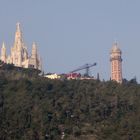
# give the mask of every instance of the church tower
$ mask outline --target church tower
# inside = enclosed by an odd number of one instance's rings
[[[1,50],[1,59],[5,64],[6,62],[6,48],[4,42],[3,42]]]
[[[37,59],[37,47],[35,43],[36,42],[33,42],[32,47],[32,49],[31,58],[36,59]]]
[[[23,59],[27,59],[28,56],[27,51],[24,45],[22,33],[20,26],[20,23],[17,23],[16,27],[15,38],[14,45],[12,49],[11,50],[12,63],[16,65],[17,66],[22,67],[22,62],[25,60]],[[24,58],[25,57],[27,58]]]
[[[110,56],[111,66],[111,80],[117,81],[118,83],[122,83],[122,59],[121,55],[122,53],[118,46],[119,45],[115,42],[113,45],[113,46],[111,50]]]
[[[40,64],[38,57],[37,51],[37,47],[35,42],[33,42],[32,47],[32,49],[30,61],[30,66],[36,69],[40,68],[39,67],[39,62]]]

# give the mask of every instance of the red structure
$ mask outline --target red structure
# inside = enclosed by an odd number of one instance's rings
[[[69,79],[77,79],[81,77],[81,74],[79,73],[70,73],[66,75],[66,78]]]

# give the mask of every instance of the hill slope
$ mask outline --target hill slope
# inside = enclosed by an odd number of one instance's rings
[[[68,81],[50,80],[37,76],[33,76],[28,73],[18,71],[14,69],[10,70],[8,68],[8,71],[4,70],[0,70],[0,140],[44,140],[45,136],[52,140],[60,140],[64,133],[65,136],[64,139],[69,140],[129,140],[140,140],[139,130],[140,132],[140,85],[131,83],[124,84],[120,85],[114,82],[103,82],[92,80],[72,80]]]

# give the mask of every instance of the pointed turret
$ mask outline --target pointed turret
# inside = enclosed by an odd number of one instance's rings
[[[38,57],[37,46],[35,42],[33,42],[32,49],[32,51],[30,61],[30,65],[29,63],[30,67],[37,69],[41,68],[40,67],[40,62]]]
[[[16,27],[16,31],[18,32],[22,31],[20,29],[20,24],[21,23],[17,22]]]
[[[42,69],[42,59],[39,55],[38,59],[39,57],[38,62],[38,69],[42,71],[43,67]]]
[[[23,59],[24,53],[23,55],[24,50],[23,52],[24,48],[24,44],[23,40],[22,33],[19,21],[16,25],[15,39],[13,48],[12,49],[11,56],[12,54],[11,59],[12,57],[12,62],[17,66],[22,66],[22,62],[24,58]]]
[[[16,25],[16,29],[15,36],[14,48],[17,50],[20,50],[20,52],[23,47],[24,49],[24,45],[22,33],[19,21]]]
[[[6,63],[6,50],[5,43],[3,42],[1,50],[1,60]]]
[[[32,47],[32,52],[31,56],[33,59],[37,59],[37,47],[35,42],[33,42]]]
[[[41,71],[43,70],[42,59],[42,58],[39,54],[38,56],[38,65],[37,69]]]

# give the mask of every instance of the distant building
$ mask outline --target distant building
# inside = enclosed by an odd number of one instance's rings
[[[66,79],[71,80],[71,79],[80,80],[87,80],[94,79],[95,81],[95,78],[94,77],[90,77],[84,76],[79,73],[68,73],[70,74],[66,74]]]
[[[44,77],[51,79],[60,79],[61,77],[62,76],[55,74],[57,73],[52,73],[50,74],[46,74]]]
[[[111,51],[110,55],[111,67],[111,80],[117,81],[118,83],[122,83],[122,59],[121,55],[122,53],[120,49],[119,48],[117,43],[114,43],[112,48]]]
[[[22,32],[20,27],[20,23],[17,23],[16,28],[14,44],[11,48],[11,52],[10,55],[7,56],[6,52],[6,48],[4,43],[2,44],[1,53],[0,59],[4,62],[7,63],[14,64],[15,66],[27,68],[33,68],[41,70],[41,62],[39,56],[38,57],[37,47],[35,43],[33,43],[32,47],[32,51],[30,56],[27,50],[27,48],[24,43],[23,38]]]
[[[66,74],[66,78],[70,80],[71,79],[77,79],[81,78],[81,74],[79,73],[68,73],[70,74]]]

